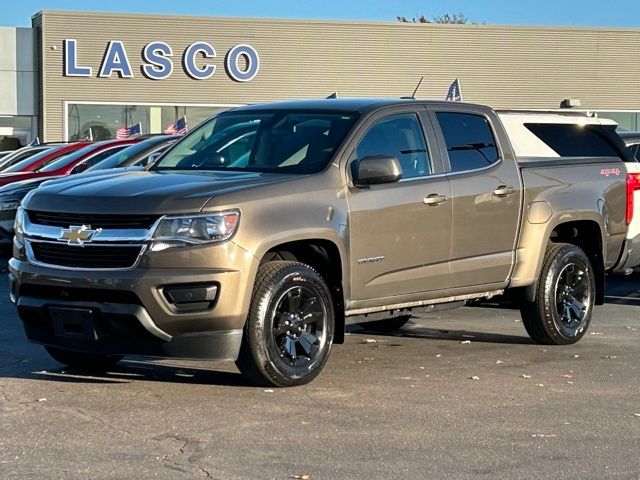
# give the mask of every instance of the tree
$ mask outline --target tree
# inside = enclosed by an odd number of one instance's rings
[[[461,13],[447,13],[439,16],[427,17],[425,15],[421,15],[410,18],[402,16],[397,16],[397,21],[403,23],[421,23],[428,24],[426,23],[443,24],[477,24],[477,22],[470,21],[468,17]]]

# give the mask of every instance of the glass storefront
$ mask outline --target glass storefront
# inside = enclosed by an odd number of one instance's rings
[[[163,133],[176,119],[186,116],[188,128],[192,129],[204,120],[231,107],[227,106],[160,106],[138,105],[110,105],[88,104],[68,104],[67,113],[67,124],[68,140],[72,141],[90,137],[94,140],[103,140],[115,138],[117,130],[122,127],[129,127],[141,122],[143,134]]]

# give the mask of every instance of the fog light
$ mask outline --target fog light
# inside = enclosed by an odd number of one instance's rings
[[[176,310],[181,312],[207,309],[212,307],[216,299],[218,291],[218,286],[214,284],[188,284],[184,285],[180,285],[166,286],[161,290],[165,298]]]

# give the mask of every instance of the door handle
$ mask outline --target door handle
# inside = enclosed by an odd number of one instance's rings
[[[432,194],[428,194],[424,199],[424,203],[427,205],[432,206],[437,206],[447,201],[448,199],[445,195],[441,195],[436,193]]]
[[[506,197],[514,193],[517,190],[513,187],[508,186],[504,185],[499,186],[496,190],[494,190],[493,194],[499,197]]]

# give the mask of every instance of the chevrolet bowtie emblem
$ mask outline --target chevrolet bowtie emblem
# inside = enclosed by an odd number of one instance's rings
[[[100,228],[93,230],[90,225],[83,225],[81,226],[72,226],[68,229],[62,229],[59,239],[62,240],[67,240],[67,245],[77,245],[81,246],[92,241],[95,235],[99,234],[103,230]]]

